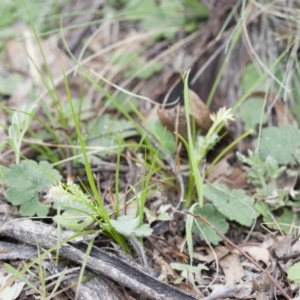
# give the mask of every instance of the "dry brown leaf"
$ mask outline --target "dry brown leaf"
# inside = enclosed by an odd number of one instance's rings
[[[270,281],[265,274],[262,273],[257,276],[252,278],[253,285],[257,286],[257,289],[255,291],[261,292],[265,292],[269,291],[270,287]]]
[[[212,183],[213,182],[223,183],[225,184],[230,188],[240,189],[241,188],[245,186],[246,186],[247,182],[246,177],[246,172],[239,166],[233,166],[229,164],[228,160],[232,155],[233,154],[228,154],[219,161],[210,171],[208,175],[207,180]]]
[[[221,180],[221,181],[223,180],[219,178],[225,176],[227,176],[232,173],[233,167],[227,162],[228,156],[224,156],[215,166],[213,166],[208,175],[207,180],[212,183],[213,182]]]
[[[47,40],[39,40],[43,53],[41,53],[38,42],[36,40],[32,31],[29,27],[23,26],[21,31],[25,41],[24,43],[14,40],[8,42],[7,49],[7,56],[11,67],[16,71],[29,76],[38,87],[43,87],[43,81],[42,83],[40,72],[45,75],[46,66],[48,66],[52,77],[54,81],[60,76],[62,81],[62,70],[63,68],[66,72],[73,64],[72,60],[62,51],[57,47],[58,39],[54,34]],[[45,64],[43,56],[44,55],[47,64]]]
[[[272,248],[275,249],[276,254],[278,257],[282,257],[287,256],[291,254],[291,246],[294,239],[293,236],[289,235],[282,237],[276,237],[275,243]]]
[[[295,242],[294,240],[291,246],[291,254],[296,253],[300,253],[300,239],[298,238]]]
[[[228,248],[224,247],[218,247],[214,248],[215,255],[214,254],[210,248],[208,247],[197,247],[194,251],[194,258],[202,262],[206,262],[209,263],[215,260],[215,256],[216,255],[218,259],[222,258],[225,255],[229,253],[229,252]]]
[[[232,253],[228,255],[218,261],[225,275],[226,283],[228,285],[236,284],[236,283],[240,281],[243,276],[245,275],[244,272],[243,268],[240,262],[239,256],[236,254]]]
[[[239,299],[247,299],[247,296],[251,295],[253,289],[253,285],[252,282],[241,282],[239,285],[238,283],[237,290],[233,293],[234,297],[235,297]]]
[[[189,91],[189,101],[190,115],[194,118],[196,123],[198,127],[201,131],[202,133],[206,133],[210,128],[212,126],[213,122],[210,116],[211,114],[210,110],[206,105],[194,91],[190,90]]]
[[[205,300],[209,300],[224,299],[224,296],[229,296],[227,295],[231,294],[236,291],[237,287],[236,285],[231,285],[231,286],[215,284],[216,285],[211,285],[210,288],[212,288],[212,292],[209,296],[205,298]],[[226,299],[228,299],[227,297]]]
[[[294,117],[291,113],[287,105],[282,102],[284,101],[280,100],[277,100],[274,106],[274,110],[276,114],[277,118],[277,125],[280,126],[286,125],[289,124],[293,125],[296,128],[298,128],[298,124]]]
[[[6,47],[6,53],[10,67],[16,72],[23,74],[28,74],[29,70],[28,57],[25,50],[25,46],[19,41],[13,40],[12,41],[8,41]]]
[[[194,296],[199,298],[196,299],[203,299],[204,297],[205,296],[201,293],[200,293],[198,289],[196,290],[192,288],[189,284],[185,282],[180,282],[182,283],[176,284],[168,283],[171,285],[191,295],[195,295]]]
[[[186,115],[184,106],[178,104],[172,108],[161,108],[157,111],[159,119],[162,125],[172,132],[176,132],[183,136],[183,137],[187,138],[187,124],[185,115]],[[196,125],[199,130],[204,134],[208,131],[212,124],[213,123],[210,117],[210,110],[206,105],[199,97],[196,93],[189,89],[189,100],[190,116],[191,120],[195,120]]]
[[[259,292],[258,293],[257,292],[255,296],[256,298],[254,299],[259,300],[268,300],[269,298],[268,293]]]
[[[261,244],[251,244],[249,243],[242,247],[242,250],[247,253],[257,262],[261,261],[262,262],[267,266],[269,266],[270,262],[270,254],[269,250],[266,249],[261,246]],[[238,253],[237,249],[232,251]]]
[[[160,265],[160,274],[158,278],[160,281],[167,282],[170,280],[175,280],[176,276],[177,277],[175,272],[174,271],[170,266],[170,264],[165,261],[160,255],[156,249],[154,249],[153,254],[153,258],[155,262],[159,267]]]

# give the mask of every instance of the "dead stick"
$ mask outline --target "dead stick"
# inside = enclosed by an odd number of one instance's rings
[[[285,298],[290,300],[291,298],[290,297],[283,289],[275,279],[269,272],[264,269],[257,263],[246,253],[227,238],[212,224],[210,222],[200,215],[196,215],[189,212],[186,212],[189,214],[200,220],[206,224],[210,227],[223,239],[230,245],[235,249],[239,251],[239,252],[251,262],[261,271],[265,274],[268,278],[278,289]]]

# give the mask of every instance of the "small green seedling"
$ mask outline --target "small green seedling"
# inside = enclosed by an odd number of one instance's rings
[[[276,160],[272,157],[268,156],[264,159],[261,158],[258,152],[254,152],[248,149],[248,157],[238,152],[237,153],[237,157],[242,163],[247,164],[251,168],[247,175],[248,180],[253,184],[258,187],[256,191],[258,196],[265,197],[272,195],[273,191],[277,190],[276,185],[276,181],[279,176],[286,170],[286,166],[279,166]]]
[[[16,158],[16,164],[20,164],[20,159],[21,145],[25,134],[28,129],[32,119],[33,113],[35,109],[36,105],[31,105],[33,106],[24,106],[20,111],[16,111],[12,114],[11,125],[9,126],[8,133],[7,142],[10,148],[14,151]]]
[[[54,200],[54,208],[58,209],[59,211],[63,210],[63,214],[58,214],[53,218],[56,222],[67,229],[75,232],[79,232],[83,230],[94,222],[96,218],[95,208],[91,199],[88,195],[84,193],[78,185],[72,182],[68,182],[66,185],[60,184],[50,187],[48,194],[48,198]]]

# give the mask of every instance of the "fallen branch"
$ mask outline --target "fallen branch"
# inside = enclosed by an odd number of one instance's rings
[[[196,298],[168,285],[161,282],[150,275],[129,265],[117,257],[101,250],[94,246],[87,260],[86,267],[95,273],[111,279],[121,284],[150,299],[163,300],[195,300]],[[0,229],[0,234],[6,236],[10,237],[29,244],[34,245],[38,244],[40,248],[49,249],[59,243],[66,238],[70,237],[75,233],[65,232],[60,233],[61,241],[57,241],[57,232],[55,228],[49,225],[39,222],[34,222],[30,220],[23,220],[16,220],[5,223]],[[74,246],[68,243],[64,243],[59,248],[59,256],[74,262],[81,264],[85,260],[87,244],[81,243]]]

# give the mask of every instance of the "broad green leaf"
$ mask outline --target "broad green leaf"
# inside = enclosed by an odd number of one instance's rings
[[[122,106],[122,110],[125,112],[132,112],[134,109],[134,107],[137,107],[139,99],[135,98],[121,92],[119,92],[114,98],[115,101]],[[107,100],[105,104],[107,107],[112,108],[117,108],[117,106],[111,100]]]
[[[4,183],[4,177],[6,170],[7,172],[7,167],[6,167],[2,165],[0,165],[0,184],[3,183]],[[1,148],[2,144],[0,144],[0,150],[3,150]],[[1,154],[1,151],[0,152]]]
[[[2,1],[2,2],[0,5],[0,28],[3,28],[7,26],[13,22],[14,20],[14,8],[12,4],[13,3],[6,3],[6,6],[4,1]]]
[[[176,35],[180,27],[184,29],[187,22],[191,27],[191,22],[201,17],[208,17],[208,11],[206,7],[199,3],[196,5],[192,5],[192,2],[185,2],[184,5],[180,5],[180,3],[176,3],[172,0],[168,0],[160,1],[159,6],[155,0],[149,0],[145,1],[141,0],[137,1],[131,1],[123,8],[124,16],[132,20],[141,20],[144,29],[151,31],[162,29],[161,32],[153,35],[154,38],[171,38]]]
[[[24,216],[46,216],[50,207],[40,203],[38,199],[38,193],[43,190],[56,183],[62,177],[57,170],[53,169],[52,165],[45,161],[41,161],[38,165],[35,161],[27,161],[23,160],[19,165],[13,165],[4,173],[4,183],[8,186],[7,195],[7,200],[14,205],[20,205],[21,213]]]
[[[215,226],[221,233],[225,234],[227,231],[229,227],[229,225],[226,221],[225,217],[219,212],[210,204],[205,204],[202,208],[198,207],[194,209],[194,214],[199,214]],[[203,234],[204,234],[207,240],[211,243],[215,245],[217,245],[222,239],[221,237],[217,235],[215,231],[210,227],[199,219],[195,218],[195,222],[200,226],[201,230],[201,232],[198,228],[196,224],[193,225],[193,233],[199,233],[201,237],[202,240],[205,240],[203,236]]]
[[[2,40],[14,37],[16,36],[16,31],[15,29],[11,27],[6,27],[8,28],[1,28],[0,33],[0,39]],[[1,15],[0,18],[1,19]],[[1,22],[3,20],[0,21]]]
[[[138,73],[137,77],[141,79],[145,79],[149,78],[157,72],[158,72],[162,69],[163,65],[162,63],[158,62],[152,62],[144,68],[143,69],[142,71]]]
[[[131,216],[123,215],[125,216],[121,216],[116,220],[111,220],[112,223],[116,230],[119,232],[123,231],[127,233],[127,235],[129,235],[133,233],[139,225],[139,218],[132,218]]]
[[[259,213],[260,214],[263,216],[267,216],[270,210],[269,211],[269,206],[264,202],[258,202],[254,204],[255,208]]]
[[[157,139],[163,148],[165,150],[170,154],[174,154],[176,151],[176,144],[175,140],[174,135],[165,128],[160,122],[158,118],[157,114],[152,114],[148,120],[146,120],[145,125]]]
[[[277,212],[273,211],[271,216],[271,212],[266,213],[263,218],[264,222],[268,223],[267,226],[272,229],[277,230],[280,228],[285,234],[294,233],[296,233],[296,228],[292,227],[294,225],[299,223],[299,216],[293,212],[290,208],[283,208],[283,211],[279,216]]]
[[[297,121],[299,126],[300,124],[300,113],[299,115],[300,107],[300,96],[298,96],[298,98],[296,102],[291,108],[291,112]],[[300,94],[300,91],[298,91],[299,92]]]
[[[113,53],[111,57],[111,62],[113,65],[117,65],[123,68],[129,67],[131,65],[135,64],[139,59],[139,57],[137,53],[135,53],[127,51],[122,51],[118,50],[114,52]]]
[[[152,230],[148,224],[139,225],[139,218],[134,218],[130,216],[124,215],[125,216],[121,216],[116,220],[111,220],[111,223],[115,230],[121,234],[127,237],[134,236],[139,237],[143,237],[151,235],[152,231]]]
[[[33,20],[33,21],[39,17],[44,16],[51,12],[55,7],[55,5],[51,6],[52,5],[46,5],[42,1],[38,0],[27,0],[23,3],[22,1],[0,1],[0,27],[7,25],[16,21],[16,20],[28,22],[28,15],[26,9],[26,5],[30,12],[30,16]]]
[[[72,98],[72,105],[74,109],[76,116],[80,119],[88,119],[94,116],[94,109],[91,101],[89,101],[86,99],[82,99]],[[75,126],[73,112],[69,102],[67,100],[62,106],[62,110],[64,117],[67,121],[70,127]],[[84,122],[83,121],[82,126],[84,126]]]
[[[204,189],[204,195],[217,209],[221,213],[229,219],[237,222],[242,225],[247,226],[251,226],[254,220],[258,215],[254,207],[254,199],[246,194],[244,190],[239,190],[235,189],[229,190],[229,188],[222,184],[205,184]]]
[[[131,52],[127,51],[122,51],[116,50],[111,57],[111,63],[120,67],[121,68],[127,71],[123,74],[127,78],[133,76],[142,79],[146,79],[150,77],[155,73],[161,70],[163,66],[161,62],[151,62],[146,65],[146,61],[140,56],[136,53]]]
[[[174,137],[171,132],[170,132],[164,128],[162,124],[158,121],[158,120],[154,122],[152,129],[152,133],[159,137],[159,141],[165,150],[170,154],[175,153],[176,149],[176,143]]]
[[[143,237],[150,236],[153,230],[151,229],[149,224],[144,224],[140,226],[134,230],[134,235],[136,235],[138,237]]]
[[[256,82],[260,75],[258,71],[253,64],[248,64],[245,69],[242,78],[241,85],[243,90],[246,91],[250,90],[251,88],[254,90],[264,90],[262,83],[260,83],[253,89],[252,85]]]
[[[300,74],[298,69],[295,75],[292,79],[291,86],[292,84],[291,90],[294,100],[291,107],[291,112],[294,116],[298,123],[299,126],[300,124],[300,113],[299,115],[300,107]]]
[[[264,125],[267,121],[267,115],[264,110],[264,100],[261,98],[249,98],[242,104],[238,113],[237,112],[237,117],[238,117],[244,122],[245,126],[245,130],[249,130],[251,129],[255,130],[256,124],[260,124],[261,120]],[[262,114],[263,112],[263,117],[261,118]]]
[[[0,29],[3,27],[8,27],[10,24],[18,22],[29,22],[29,17],[26,9],[28,9],[30,13],[30,18],[34,24],[38,32],[41,26],[45,27],[49,26],[49,22],[45,22],[45,17],[49,16],[55,12],[59,7],[61,1],[56,1],[56,4],[52,3],[52,5],[45,5],[44,1],[37,0],[15,1],[9,1],[3,0],[5,1],[0,1]]]
[[[118,146],[119,142],[120,134],[122,138],[126,138],[136,134],[136,130],[134,129],[132,124],[128,121],[124,119],[116,119],[107,114],[105,114],[98,119],[94,119],[88,124],[89,130],[89,137],[87,142],[87,146],[92,146],[109,147]],[[107,155],[111,153],[110,151],[99,151],[99,155],[103,156]]]
[[[295,283],[300,284],[300,262],[296,263],[292,266],[289,268],[288,273],[288,279],[295,282]]]
[[[286,125],[279,127],[273,127],[263,128],[261,138],[259,145],[259,153],[262,159],[265,159],[269,156],[273,157],[279,164],[296,164],[295,158],[299,163],[300,159],[300,130],[290,125]]]
[[[162,68],[162,64],[158,62],[156,63],[154,62],[150,63],[147,65],[145,64],[147,63],[142,60],[141,60],[134,62],[134,65],[132,65],[131,69],[130,69],[123,75],[126,77],[136,76],[138,78],[142,79],[146,79],[150,77],[155,73],[161,70]]]
[[[0,78],[0,94],[7,96],[11,95],[15,90],[17,85],[20,83],[21,79],[22,78],[18,75],[13,75],[15,76],[11,76],[8,78],[4,78],[2,75]]]

